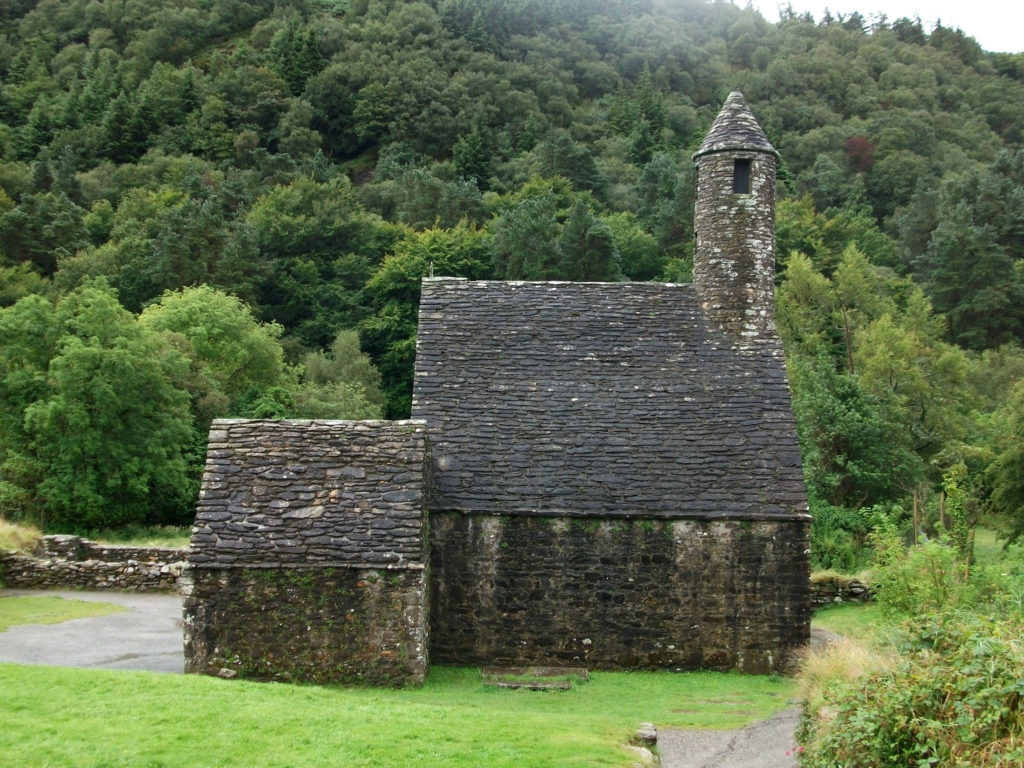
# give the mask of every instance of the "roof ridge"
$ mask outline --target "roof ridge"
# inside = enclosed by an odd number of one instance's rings
[[[707,153],[731,150],[743,150],[765,152],[778,155],[758,122],[740,91],[733,91],[729,95],[698,150],[693,155],[694,159]]]

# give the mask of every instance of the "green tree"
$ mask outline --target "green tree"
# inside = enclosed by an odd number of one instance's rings
[[[615,281],[624,279],[619,264],[620,257],[611,229],[602,221],[593,215],[581,199],[574,204],[562,229],[559,239],[558,279],[577,281]]]
[[[43,277],[27,262],[23,262],[17,265],[9,267],[0,267],[0,307],[6,307],[14,304],[21,299],[29,295],[44,295],[49,291],[50,281]]]
[[[491,224],[493,253],[492,261],[495,274],[503,279],[520,280],[554,279],[558,273],[558,266],[561,258],[559,240],[560,228],[557,218],[556,198],[549,193],[539,197],[527,198],[502,211]]]
[[[603,193],[607,185],[607,180],[597,167],[595,160],[589,149],[573,140],[570,135],[560,132],[556,132],[537,147],[536,152],[540,159],[543,175],[547,177],[561,176],[570,180],[575,188],[582,190],[589,190],[599,195]]]
[[[452,157],[456,170],[463,178],[476,181],[480,189],[486,189],[491,167],[492,151],[488,137],[478,123],[470,133],[459,138],[453,148]]]
[[[490,271],[487,233],[463,222],[451,230],[436,228],[410,234],[396,245],[393,253],[386,258],[367,284],[364,291],[374,312],[361,322],[359,328],[366,350],[372,357],[382,376],[382,386],[386,400],[385,414],[386,418],[407,418],[410,413],[418,306],[422,279],[431,275],[463,277],[477,279],[488,277]]]
[[[189,363],[187,376],[178,380],[180,386],[191,394],[193,414],[200,431],[204,432],[213,417],[240,415],[242,401],[278,386],[285,386],[291,381],[280,342],[282,330],[278,325],[260,323],[240,300],[208,285],[165,292],[158,302],[147,307],[139,317],[139,326],[154,335],[162,333]]]
[[[938,223],[932,232],[926,251],[915,264],[915,270],[938,309],[948,317],[952,337],[958,343],[972,349],[991,348],[1010,341],[1024,339],[1024,271],[1022,255],[1024,243],[1024,152],[1002,154],[986,172],[974,172],[944,184],[940,193],[936,216]]]
[[[308,353],[303,357],[301,381],[293,391],[291,416],[305,418],[340,418],[353,419],[380,418],[385,399],[380,390],[381,376],[368,355],[361,351],[357,331],[345,329],[337,335],[326,353],[317,351]]]
[[[78,249],[86,247],[89,243],[83,220],[85,212],[65,196],[49,192],[42,194],[31,194],[23,196],[17,206],[0,215],[0,238],[8,263],[15,264],[25,261],[29,262],[43,275],[52,276],[60,259],[70,256]]]
[[[247,216],[247,224],[254,230],[261,255],[271,263],[271,271],[264,284],[261,299],[265,317],[280,323],[308,347],[314,348],[329,344],[340,328],[353,327],[368,313],[359,292],[383,257],[403,234],[403,228],[386,223],[379,217],[364,210],[355,198],[347,179],[334,177],[322,182],[309,177],[298,177],[290,183],[276,186],[258,199]]]
[[[625,276],[634,281],[655,280],[661,276],[666,264],[666,255],[659,247],[655,237],[643,229],[632,214],[624,212],[603,216],[602,220],[611,230],[620,258],[621,269]]]
[[[183,375],[184,359],[161,338],[146,333],[131,314],[121,307],[109,286],[100,281],[84,285],[53,305],[33,295],[0,312],[0,331],[4,339],[0,391],[4,418],[2,507],[25,502],[28,513],[47,529],[70,531],[135,522],[179,522],[188,519],[197,485],[188,473],[188,455],[193,443],[187,395],[170,384]]]
[[[1020,380],[1014,387],[1004,406],[993,415],[995,434],[993,442],[993,458],[986,470],[987,484],[990,490],[989,507],[1007,521],[1011,541],[1018,541],[1024,533],[1024,380]]]
[[[286,81],[292,94],[297,96],[302,93],[308,79],[323,69],[325,62],[320,51],[314,28],[310,27],[305,29],[297,17],[292,17],[275,33],[270,45],[269,56],[273,70]]]
[[[922,472],[922,462],[912,451],[898,417],[880,401],[864,390],[856,376],[836,370],[831,358],[821,356],[812,361],[798,361],[790,366],[793,388],[793,408],[801,443],[804,471],[810,493],[834,506],[861,507],[900,497],[919,480]]]

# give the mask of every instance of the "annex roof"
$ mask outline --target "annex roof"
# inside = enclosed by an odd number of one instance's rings
[[[425,425],[414,421],[364,421],[216,419],[211,426],[204,476],[188,558],[193,565],[222,568],[337,566],[403,568],[423,568],[424,488],[429,479]]]

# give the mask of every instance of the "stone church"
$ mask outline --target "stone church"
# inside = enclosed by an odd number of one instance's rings
[[[220,420],[214,423],[190,553],[184,612],[187,669],[193,672],[264,679],[401,684],[423,681],[430,663],[461,665],[552,665],[606,668],[733,669],[765,673],[779,670],[809,637],[809,518],[782,350],[773,322],[775,151],[739,93],[731,94],[694,157],[697,168],[694,284],[466,281],[455,277],[423,279],[411,420],[393,422]]]

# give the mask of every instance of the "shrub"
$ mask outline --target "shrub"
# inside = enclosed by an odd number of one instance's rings
[[[813,519],[811,530],[811,550],[812,568],[850,573],[863,567],[870,559],[870,551],[865,545],[875,515],[873,509],[850,509],[832,505],[811,496],[811,508]]]
[[[870,536],[875,549],[873,576],[876,601],[887,611],[895,615],[910,616],[933,613],[949,608],[969,605],[977,596],[977,590],[971,579],[968,565],[962,560],[958,549],[940,540],[931,540],[906,550],[892,526],[883,526]]]
[[[819,697],[807,710],[798,736],[804,747],[800,762],[804,768],[895,768],[939,766],[954,768],[1007,768],[1024,764],[1024,625],[1019,614],[997,620],[963,612],[950,612],[907,623],[898,649],[901,660],[892,667],[884,666],[850,682],[814,687]]]

